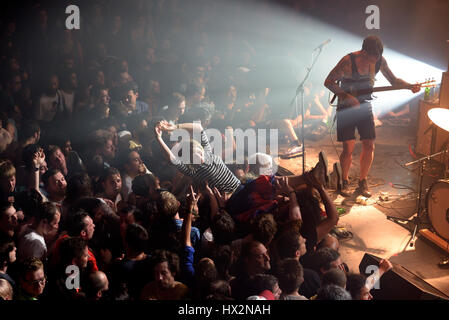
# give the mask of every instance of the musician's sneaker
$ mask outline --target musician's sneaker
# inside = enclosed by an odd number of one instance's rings
[[[349,187],[349,181],[347,180],[342,180],[341,188],[339,189],[339,193],[344,197],[350,197],[351,195],[351,193]]]
[[[356,188],[356,193],[361,195],[367,198],[371,197],[372,194],[371,193],[368,188],[367,181],[368,180],[364,179],[359,181],[359,185],[357,189]]]

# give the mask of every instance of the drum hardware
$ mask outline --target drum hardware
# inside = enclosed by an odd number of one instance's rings
[[[408,219],[390,216],[387,216],[387,219],[397,222],[403,223],[410,222],[414,222],[414,228],[411,239],[410,238],[409,245],[411,247],[413,247],[415,243],[416,234],[421,224],[421,220],[423,211],[422,206],[422,200],[423,188],[422,188],[424,172],[424,166],[425,162],[430,160],[434,157],[441,155],[445,156],[449,149],[447,149],[437,153],[427,156],[421,158],[415,161],[407,163],[403,166],[409,166],[415,164],[419,164],[419,174],[418,195],[418,199],[417,203],[416,214],[412,219]],[[429,195],[428,191],[424,189],[428,196]],[[439,201],[436,199],[431,199],[434,201]]]
[[[429,119],[434,123],[429,127],[434,127],[433,131],[436,131],[436,126],[444,130],[449,132],[449,109],[445,108],[433,108],[428,110],[427,114]],[[448,165],[449,157],[448,159],[447,154],[449,143],[449,137],[441,146],[440,151],[444,151],[442,164],[444,164],[443,174],[443,178],[446,179],[448,171]],[[431,142],[435,145],[435,141]],[[433,140],[434,140],[435,133],[433,136]]]
[[[432,184],[432,185],[429,189],[426,199],[426,208],[430,223],[438,236],[445,240],[446,242],[449,241],[449,180],[445,179],[441,179]]]
[[[412,236],[409,242],[409,247],[414,247],[416,234],[418,230],[421,223],[422,207],[421,203],[422,201],[422,189],[424,166],[424,162],[431,159],[432,157],[438,155],[436,154],[428,156],[424,157],[412,162],[406,163],[405,166],[409,166],[418,163],[419,165],[419,180],[418,195],[418,199],[416,211],[416,215],[412,219],[408,219],[390,216],[387,216],[387,219],[397,222],[405,223],[406,222],[414,222],[414,228]]]
[[[448,160],[447,156],[449,139],[442,145],[440,152],[418,160],[429,159],[443,153],[444,173],[443,172],[444,179],[437,180],[426,192],[426,211],[430,222],[435,232],[428,229],[419,230],[419,233],[442,249],[449,253],[449,181],[447,178]],[[446,131],[449,131],[449,110],[441,108],[433,108],[428,111],[428,116],[434,124]],[[449,265],[449,260],[443,260],[438,265],[442,268],[447,268]],[[415,230],[418,228],[415,225]]]

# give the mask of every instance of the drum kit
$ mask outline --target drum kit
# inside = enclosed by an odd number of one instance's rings
[[[427,192],[425,199],[425,206],[428,217],[435,232],[432,232],[427,229],[420,233],[443,249],[449,253],[449,180],[447,177],[447,164],[449,160],[447,157],[449,154],[449,149],[446,145],[442,151],[429,155],[404,165],[407,166],[415,164],[419,164],[419,185],[418,194],[417,215],[412,219],[403,219],[389,216],[388,219],[395,220],[406,221],[415,223],[413,234],[410,242],[410,246],[414,247],[415,236],[421,222],[422,212],[422,194],[423,172],[424,162],[440,155],[444,156],[444,177],[431,185]],[[449,109],[441,108],[431,108],[427,114],[430,120],[436,125],[442,129],[449,132]],[[449,259],[440,263],[440,266],[444,266],[449,265]]]

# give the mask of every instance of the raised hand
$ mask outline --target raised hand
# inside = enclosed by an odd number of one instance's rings
[[[391,262],[387,259],[382,259],[379,264],[379,268],[382,273],[385,273],[393,268],[393,266]]]
[[[35,152],[33,155],[33,157],[32,162],[34,167],[39,169],[45,160],[45,153],[44,153],[42,148],[40,148],[39,151]]]
[[[282,177],[280,178],[275,180],[275,184],[276,192],[277,194],[281,194],[288,195],[289,193],[294,191],[294,190],[288,183],[288,178],[286,177]]]
[[[186,199],[187,205],[190,210],[194,208],[196,206],[201,195],[195,193],[193,188],[191,184],[190,187],[190,193],[188,194],[187,195]]]
[[[411,85],[413,86],[409,89],[414,93],[416,93],[420,91],[421,89],[421,85],[419,84],[414,84],[416,85]]]
[[[175,130],[176,129],[176,125],[166,122],[168,121],[163,121],[162,124],[163,130],[168,131],[170,132]]]
[[[154,130],[156,137],[160,138],[162,135],[162,124],[161,122],[157,122],[154,128]]]
[[[208,183],[208,181],[205,182],[205,186],[204,188],[205,194],[207,194],[210,198],[215,197],[214,193],[210,187]]]
[[[215,186],[213,190],[213,191],[219,205],[219,208],[224,208],[226,204],[227,199],[228,201],[228,196],[223,192],[224,193],[220,193],[218,189]]]

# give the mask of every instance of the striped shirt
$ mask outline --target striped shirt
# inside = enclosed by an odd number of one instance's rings
[[[188,176],[193,178],[194,182],[200,184],[207,182],[211,188],[215,187],[221,192],[226,192],[233,193],[241,184],[240,180],[229,170],[220,157],[212,153],[212,149],[209,143],[209,141],[204,131],[201,131],[201,144],[204,150],[204,163],[200,164],[187,165],[177,158],[173,163],[180,172]]]

